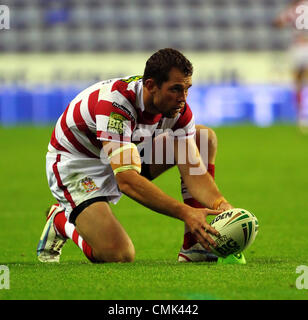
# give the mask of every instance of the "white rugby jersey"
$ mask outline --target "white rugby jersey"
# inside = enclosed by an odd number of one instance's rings
[[[143,85],[141,76],[129,76],[131,77],[112,79],[96,83],[83,91],[72,100],[58,120],[54,129],[48,148],[49,152],[68,153],[81,157],[100,158],[100,154],[103,140],[110,141],[120,141],[124,143],[132,142],[137,144],[143,141],[143,137],[153,135],[158,128],[162,131],[169,129],[177,132],[177,137],[189,137],[195,135],[195,124],[193,115],[187,103],[175,118],[165,118],[161,114],[153,115],[145,111],[143,100]]]

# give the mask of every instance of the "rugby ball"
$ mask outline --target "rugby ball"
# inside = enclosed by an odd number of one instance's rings
[[[218,256],[222,257],[226,257],[231,254],[235,254],[243,251],[249,247],[253,243],[258,232],[258,221],[255,215],[244,209],[238,208],[234,208],[226,211],[216,216],[209,224],[219,232],[220,236],[218,237],[211,234],[211,236],[217,244],[216,248],[210,246],[212,252]]]

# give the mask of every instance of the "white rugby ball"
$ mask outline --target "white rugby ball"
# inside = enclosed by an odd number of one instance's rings
[[[211,234],[211,236],[217,244],[216,248],[210,246],[212,252],[218,256],[222,257],[226,257],[231,254],[235,254],[243,251],[249,247],[253,243],[258,232],[258,221],[255,215],[244,209],[238,208],[234,208],[226,211],[216,216],[210,223],[211,226],[221,233],[219,238]]]

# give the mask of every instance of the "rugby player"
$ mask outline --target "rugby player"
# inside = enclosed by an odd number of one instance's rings
[[[281,11],[273,23],[279,28],[292,27],[292,42],[290,46],[290,54],[292,59],[293,77],[295,86],[296,96],[297,120],[299,127],[303,133],[308,133],[308,115],[304,108],[303,95],[303,90],[308,78],[308,31],[304,25],[302,25],[308,18],[308,0],[293,0],[285,9]],[[307,8],[303,13],[302,8]],[[303,17],[299,17],[301,13]]]
[[[51,137],[46,158],[46,168],[49,187],[58,204],[51,206],[37,249],[38,259],[43,262],[59,262],[62,247],[68,239],[72,239],[91,262],[130,262],[134,260],[135,254],[134,246],[129,236],[112,212],[109,203],[116,203],[123,193],[148,208],[159,213],[182,220],[185,224],[184,242],[178,257],[178,261],[218,261],[217,256],[211,253],[209,245],[216,245],[210,234],[218,235],[217,231],[206,222],[207,215],[215,215],[233,207],[219,191],[214,181],[215,161],[217,140],[214,131],[201,125],[195,125],[194,117],[186,100],[192,81],[193,67],[189,60],[177,50],[166,48],[156,52],[147,60],[143,76],[133,76],[102,81],[84,90],[73,99],[57,122]],[[151,181],[176,164],[181,174],[183,203],[167,195]],[[234,263],[246,263],[243,254],[223,261]],[[165,160],[171,155],[174,161]]]

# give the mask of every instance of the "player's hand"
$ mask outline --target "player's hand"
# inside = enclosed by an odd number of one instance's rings
[[[218,207],[219,210],[222,210],[222,212],[227,211],[225,210],[229,210],[234,208],[230,203],[226,202],[222,202]]]
[[[223,212],[220,210],[213,210],[205,208],[199,209],[191,208],[188,216],[185,220],[185,222],[189,228],[191,232],[195,238],[206,250],[211,251],[209,245],[216,247],[216,243],[215,242],[210,235],[211,234],[216,235],[214,236],[219,236],[219,232],[208,224],[206,220],[207,215],[217,215]]]

